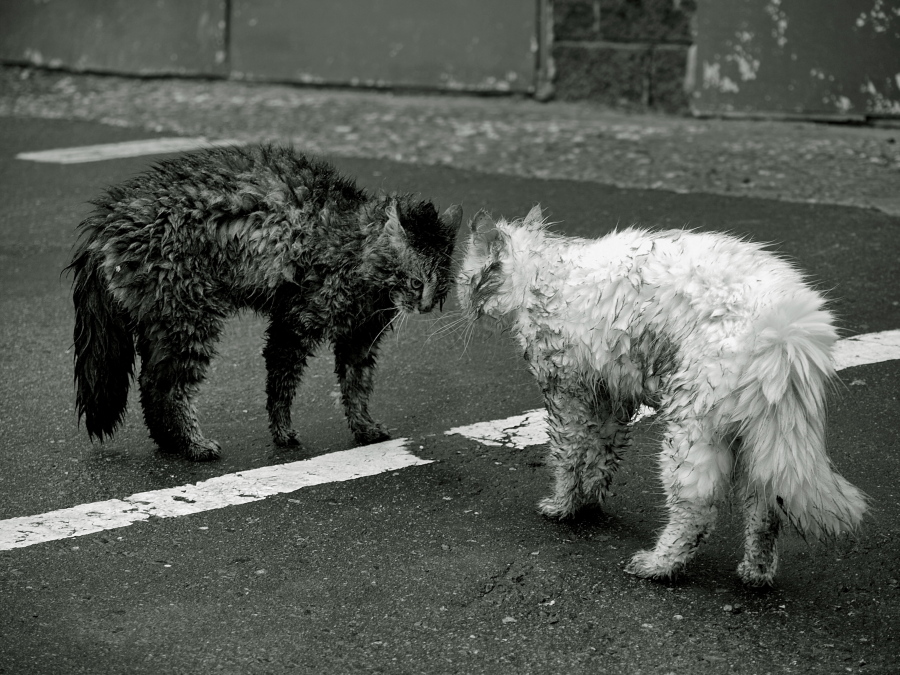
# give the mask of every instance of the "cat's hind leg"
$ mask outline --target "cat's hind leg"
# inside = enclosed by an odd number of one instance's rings
[[[538,509],[544,515],[554,518],[564,518],[572,515],[582,506],[592,503],[602,503],[605,499],[623,451],[630,443],[629,417],[626,411],[616,411],[604,392],[590,392],[582,389],[566,390],[545,388],[545,401],[548,413],[548,434],[550,439],[548,460],[554,475],[553,494],[539,502]]]
[[[669,519],[653,550],[641,551],[635,554],[626,568],[627,572],[641,577],[655,579],[667,579],[675,577],[694,555],[713,529],[719,504],[727,492],[734,460],[732,450],[711,425],[703,420],[688,420],[669,423],[659,461],[662,480],[667,497]]]
[[[744,557],[738,568],[738,575],[745,584],[752,587],[772,586],[777,567],[778,561],[777,543],[781,528],[781,519],[778,513],[769,502],[762,488],[748,486],[743,489],[745,531],[744,546],[745,550]]]
[[[373,419],[368,410],[368,402],[373,390],[378,342],[382,332],[381,327],[377,332],[371,327],[367,330],[363,329],[336,337],[334,341],[335,370],[339,380],[342,402],[350,429],[359,444],[364,445],[384,441],[390,439],[390,435],[384,427]]]
[[[179,453],[192,460],[201,461],[216,459],[220,456],[220,445],[215,441],[204,437],[197,418],[193,397],[204,378],[207,367],[214,353],[214,343],[220,331],[220,322],[204,326],[198,322],[191,324],[191,330],[178,331],[157,326],[142,330],[137,342],[142,364],[139,378],[140,398],[145,420],[151,436],[161,450]]]
[[[266,390],[270,432],[277,446],[297,446],[299,442],[292,425],[291,408],[296,391],[309,358],[321,341],[321,331],[308,329],[302,331],[294,329],[291,323],[277,316],[272,319],[266,333],[266,342],[263,352],[267,370]]]

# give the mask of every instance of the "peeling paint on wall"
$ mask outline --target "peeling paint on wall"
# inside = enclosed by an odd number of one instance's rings
[[[861,88],[865,93],[869,95],[873,105],[873,112],[877,114],[890,115],[896,115],[900,116],[900,98],[892,99],[890,95],[886,95],[879,90],[875,83],[870,80]],[[893,88],[889,79],[887,82],[886,90]],[[900,81],[900,73],[894,77]]]
[[[850,114],[853,110],[853,102],[847,97],[830,94],[822,98],[823,102],[826,106],[831,107],[839,114]]]
[[[743,0],[699,0],[697,11],[697,54],[692,95],[694,110],[701,113],[766,112],[862,119],[868,116],[900,117],[900,0],[766,0],[760,3]]]
[[[883,33],[888,31],[891,27],[892,18],[900,17],[900,7],[896,6],[886,9],[884,0],[874,0],[873,6],[868,12],[864,11],[860,13],[856,21],[856,28],[864,28],[869,26],[877,33]]]
[[[711,63],[703,62],[703,87],[707,89],[715,89],[722,92],[729,93],[735,93],[740,91],[738,85],[728,77],[721,74],[721,68],[719,63]]]
[[[766,5],[765,10],[773,22],[772,35],[777,45],[781,48],[785,47],[787,43],[788,18],[786,13],[781,7],[781,0],[770,0]]]
[[[734,46],[732,53],[725,56],[725,60],[734,63],[738,68],[742,82],[755,79],[760,66],[760,60],[751,53],[753,47],[754,33],[747,31],[741,31],[736,34],[737,42]]]

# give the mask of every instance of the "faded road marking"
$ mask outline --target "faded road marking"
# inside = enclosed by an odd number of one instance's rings
[[[445,435],[462,435],[487,446],[509,446],[519,448],[524,448],[533,445],[540,445],[548,442],[546,427],[546,411],[542,409],[534,409],[522,414],[499,420],[494,420],[453,428],[445,432]]]
[[[546,410],[541,408],[528,411],[523,414],[507,418],[458,427],[446,431],[444,435],[461,435],[485,445],[511,447],[521,449],[534,445],[541,445],[548,442],[546,414]],[[636,422],[643,418],[655,415],[655,409],[642,405],[631,422]]]
[[[229,139],[223,140],[210,140],[203,137],[186,138],[182,137],[168,137],[124,142],[20,153],[16,155],[16,159],[47,163],[70,164],[83,163],[141,156],[182,152],[214,147],[244,145],[241,141]]]
[[[840,340],[835,345],[833,355],[836,369],[840,370],[856,366],[900,359],[900,330],[892,330],[855,336]]]
[[[523,449],[529,446],[548,443],[546,413],[545,409],[537,409],[512,417],[453,428],[445,432],[445,435],[461,435],[485,445],[494,446],[503,446]],[[900,359],[900,329],[856,336],[840,340],[835,345],[833,355],[836,369],[841,370],[856,366]],[[635,417],[634,421],[656,414],[654,410],[643,405]]]
[[[0,551],[29,546],[43,542],[85,535],[128,525],[154,517],[171,518],[261,500],[273,495],[290,492],[313,485],[351,480],[413,466],[425,465],[432,462],[417,457],[405,449],[407,439],[396,439],[385,442],[327,454],[306,460],[254,469],[221,476],[194,484],[134,494],[126,498],[86,504],[34,516],[19,517],[0,521]]]
[[[262,500],[268,497],[323,483],[346,481],[413,466],[426,465],[433,461],[419,458],[405,449],[407,439],[397,439],[386,442],[323,455],[307,460],[259,468],[213,478],[199,483],[135,494],[129,497],[82,505],[38,515],[19,517],[0,521],[0,550],[24,547],[43,542],[80,536],[125,526],[154,517],[170,518]],[[445,431],[447,435],[459,434],[486,445],[522,448],[547,443],[546,413],[542,408],[508,418],[458,427]],[[838,370],[855,366],[900,359],[900,330],[851,337],[838,341],[833,352]],[[634,420],[653,415],[655,411],[643,405]]]

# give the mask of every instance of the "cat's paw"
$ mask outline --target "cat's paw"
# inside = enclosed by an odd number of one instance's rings
[[[202,437],[191,441],[184,450],[183,454],[189,459],[193,461],[208,461],[220,459],[221,453],[221,446],[216,441]]]
[[[296,447],[301,445],[295,430],[291,429],[277,429],[272,431],[273,440],[276,445],[280,447]]]
[[[380,424],[376,423],[375,424],[354,432],[354,438],[359,445],[367,445],[390,440],[391,436],[385,428]]]
[[[684,566],[680,564],[673,564],[664,557],[659,555],[653,550],[644,550],[636,553],[625,567],[625,572],[642,578],[658,581],[669,581],[675,578]]]
[[[754,564],[745,560],[738,565],[737,572],[742,582],[747,586],[753,588],[761,588],[774,586],[774,578],[776,570],[775,565],[769,566],[758,564]]]
[[[538,504],[538,511],[544,516],[555,519],[564,519],[573,516],[576,510],[575,505],[569,500],[560,500],[556,497],[548,497],[541,500]]]

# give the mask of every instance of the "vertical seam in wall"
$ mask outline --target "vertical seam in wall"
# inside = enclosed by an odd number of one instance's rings
[[[553,29],[553,0],[536,0],[535,7],[536,15],[536,48],[534,91],[534,95],[537,100],[547,101],[554,97],[554,68],[552,52],[554,38]]]
[[[223,40],[223,44],[225,75],[230,80],[232,67],[231,41],[232,25],[233,16],[232,15],[232,0],[224,0],[224,17]]]

